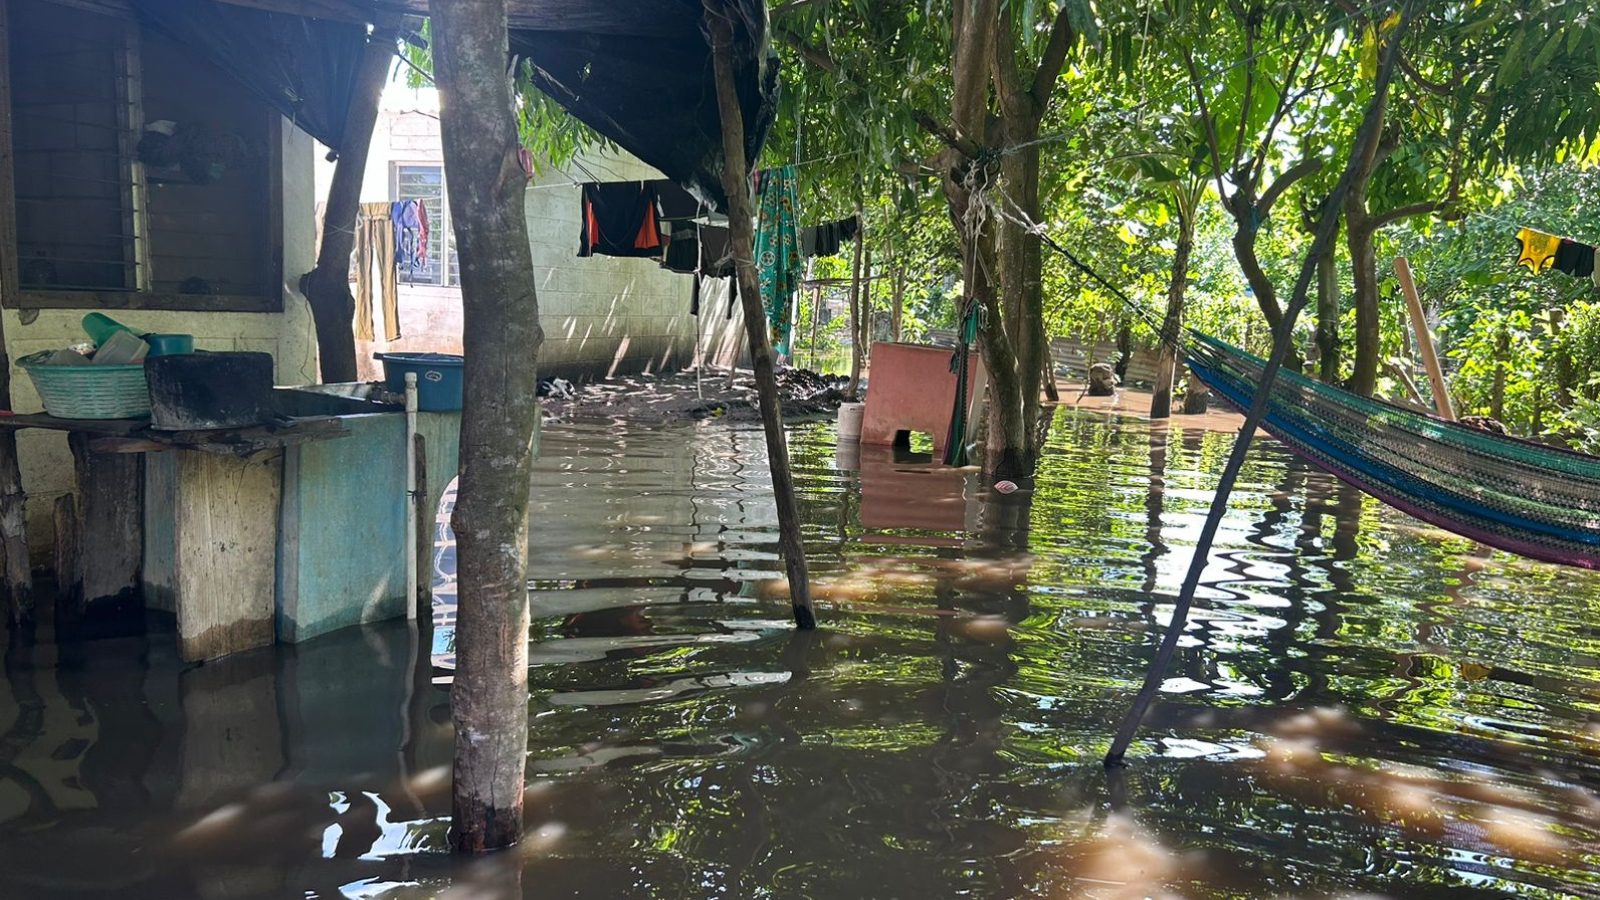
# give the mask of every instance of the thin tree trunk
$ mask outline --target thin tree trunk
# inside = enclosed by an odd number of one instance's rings
[[[1502,419],[1504,411],[1504,400],[1509,364],[1510,336],[1508,328],[1502,324],[1496,342],[1494,364],[1495,368],[1491,391],[1490,417],[1498,421]]]
[[[862,215],[862,207],[858,202],[856,210],[857,220],[862,223],[857,230],[854,250],[849,300],[849,315],[848,330],[851,340],[851,364],[850,375],[845,394],[846,399],[853,402],[858,398],[861,357],[860,323],[861,315],[861,286],[864,246],[864,237],[865,225]]]
[[[872,343],[874,339],[874,319],[872,246],[868,244],[865,248],[862,268],[861,293],[861,314],[858,324],[862,364],[864,368],[870,368]]]
[[[816,628],[809,590],[808,574],[770,344],[753,259],[753,216],[745,153],[746,142],[742,108],[739,103],[733,57],[732,10],[726,9],[720,0],[705,0],[705,19],[711,39],[719,110],[721,115],[724,158],[723,187],[727,196],[731,251],[735,260],[741,300],[749,341],[779,521],[779,547],[786,566],[793,612],[799,629]]]
[[[1182,330],[1182,319],[1187,281],[1187,274],[1193,247],[1193,218],[1179,210],[1179,233],[1170,280],[1166,307],[1158,350],[1159,356],[1152,392],[1150,416],[1153,420],[1171,417],[1171,399],[1177,363],[1177,346]]]
[[[395,54],[393,43],[375,33],[360,62],[345,124],[342,143],[325,204],[322,238],[315,269],[301,277],[300,287],[310,306],[317,336],[321,378],[324,383],[352,382],[357,379],[356,353],[353,329],[354,299],[349,286],[349,275],[363,178],[382,93]]]
[[[893,278],[893,303],[891,317],[891,324],[892,340],[899,343],[903,337],[903,319],[904,305],[905,273],[902,268],[896,268]]]
[[[1333,384],[1338,381],[1341,364],[1341,354],[1339,328],[1341,314],[1336,255],[1329,253],[1318,261],[1318,295],[1316,312],[1315,337],[1319,358],[1319,378],[1324,383]]]
[[[1036,441],[1046,348],[1043,320],[1041,244],[1021,222],[1040,222],[1039,201],[1040,145],[1034,142],[1038,135],[1038,120],[1010,122],[1010,142],[1023,148],[1003,158],[1000,169],[1003,194],[998,200],[1005,213],[997,228],[1001,303],[1008,341],[1016,357],[1017,397],[996,396],[996,401],[1017,404],[1026,438],[1023,453],[1031,459],[1039,450]]]
[[[475,853],[514,845],[521,838],[528,713],[527,681],[529,612],[527,586],[528,509],[537,396],[536,362],[543,339],[525,216],[526,179],[518,160],[519,142],[505,65],[508,53],[506,0],[454,0],[433,5],[433,48],[440,95],[443,154],[460,263],[465,379],[458,500],[453,515],[459,565],[456,670],[452,691],[455,744],[452,845],[458,852]]]
[[[1364,203],[1358,205],[1353,191],[1346,205],[1346,223],[1347,241],[1352,267],[1353,301],[1356,312],[1356,333],[1350,390],[1364,397],[1371,397],[1375,391],[1381,360],[1381,328],[1375,231],[1364,210]]]

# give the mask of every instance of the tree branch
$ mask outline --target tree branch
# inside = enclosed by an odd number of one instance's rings
[[[775,20],[781,17],[801,10],[808,7],[816,5],[825,0],[789,0],[789,2],[782,3],[772,7],[769,13],[769,18]]]
[[[1322,160],[1315,158],[1306,158],[1296,163],[1283,172],[1262,195],[1257,205],[1260,219],[1265,220],[1268,216],[1272,207],[1285,191],[1297,181],[1318,172],[1324,164]]]
[[[1400,220],[1415,216],[1437,213],[1446,210],[1451,204],[1451,200],[1445,200],[1425,201],[1401,206],[1371,217],[1371,221],[1374,228],[1381,228]]]
[[[1213,172],[1220,198],[1226,207],[1227,196],[1223,183],[1223,172],[1220,157],[1219,143],[1214,122],[1210,115],[1204,91],[1192,53],[1186,48],[1184,52],[1184,59],[1196,97],[1211,157]]]
[[[838,75],[842,74],[842,68],[826,49],[813,46],[802,37],[787,28],[776,25],[772,28],[772,33],[789,46],[805,61],[831,74]]]
[[[952,128],[936,119],[925,110],[915,109],[912,113],[913,118],[921,128],[964,156],[969,159],[976,159],[981,155],[982,149],[979,145],[956,134]]]
[[[1447,98],[1454,96],[1450,86],[1431,81],[1421,74],[1419,70],[1402,56],[1398,59],[1397,64],[1404,74],[1419,87],[1428,93]]]
[[[1047,107],[1056,82],[1060,76],[1071,48],[1078,42],[1079,35],[1073,28],[1069,19],[1067,2],[1063,2],[1057,17],[1052,25],[1050,34],[1028,94],[1034,105],[1035,114],[1042,116]]]

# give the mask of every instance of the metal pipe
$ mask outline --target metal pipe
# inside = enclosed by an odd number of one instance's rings
[[[418,575],[417,570],[417,535],[419,524],[417,520],[415,435],[417,431],[418,392],[416,372],[406,372],[405,377],[405,400],[406,432],[405,436],[406,476],[405,506],[406,510],[406,598],[407,620],[415,623],[417,616]]]

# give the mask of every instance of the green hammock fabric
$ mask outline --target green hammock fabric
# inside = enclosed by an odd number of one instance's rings
[[[1528,557],[1600,569],[1600,458],[1470,428],[1413,410],[1365,398],[1292,372],[1281,371],[1273,386],[1264,428],[1308,461],[1407,513],[1480,542]],[[1193,372],[1234,406],[1246,408],[1254,397],[1265,361],[1215,338],[1191,330],[1187,352]]]

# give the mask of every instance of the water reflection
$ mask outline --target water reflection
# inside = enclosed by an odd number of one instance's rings
[[[797,429],[791,442],[824,630],[799,635],[788,626],[760,432],[712,425],[642,432],[606,422],[550,428],[533,503],[528,840],[515,852],[467,864],[446,855],[454,558],[440,547],[439,616],[430,635],[395,624],[187,669],[172,656],[170,633],[70,645],[13,635],[0,688],[0,865],[17,896],[248,897],[620,896],[625,897],[1073,897],[1600,896],[1600,646],[1596,576],[1495,555],[1394,514],[1267,445],[1252,457],[1206,572],[1200,603],[1131,768],[1109,781],[1097,762],[1166,621],[1231,435],[1061,412],[1034,492],[1000,497],[963,473],[874,447],[841,454],[827,425]]]

